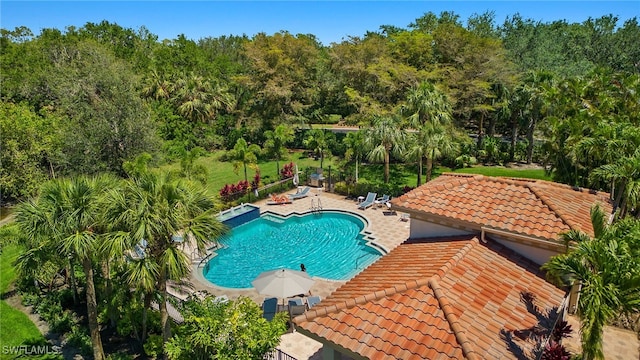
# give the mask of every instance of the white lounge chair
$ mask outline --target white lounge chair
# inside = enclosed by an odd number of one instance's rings
[[[368,192],[367,196],[363,202],[358,205],[358,208],[361,209],[367,209],[367,208],[372,206],[374,203],[376,199],[377,193]]]
[[[386,194],[383,195],[383,196],[375,200],[375,204],[379,207],[383,206],[389,202],[390,200],[390,196]]]
[[[310,187],[306,186],[308,187],[305,187],[300,191],[296,193],[292,194],[289,194],[288,196],[290,200],[294,200],[306,197],[309,195]]]

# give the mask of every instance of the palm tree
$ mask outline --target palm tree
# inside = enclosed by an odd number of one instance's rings
[[[168,100],[171,96],[173,89],[173,85],[167,80],[162,76],[154,68],[151,73],[148,79],[146,79],[142,92],[143,97],[158,100]]]
[[[81,263],[86,279],[86,287],[87,315],[92,343],[94,358],[100,360],[104,359],[104,355],[97,316],[98,314],[93,268],[94,264],[94,256],[97,252],[100,239],[104,234],[100,232],[102,228],[103,198],[112,180],[105,178],[76,177],[70,180],[63,179],[55,180],[45,184],[38,199],[34,202],[19,206],[17,213],[17,221],[23,230],[31,238],[37,238],[48,237],[53,241],[62,256],[74,259]]]
[[[219,110],[224,109],[229,109],[232,103],[231,97],[227,90],[218,84],[192,74],[191,76],[178,80],[175,86],[176,90],[173,99],[175,105],[179,114],[188,119],[195,122],[208,122],[215,118]]]
[[[279,161],[283,159],[285,155],[286,144],[294,140],[294,134],[293,129],[289,127],[284,124],[281,124],[276,127],[274,131],[270,130],[265,132],[266,140],[263,147],[267,150],[276,161],[277,174],[280,174],[279,165]]]
[[[128,271],[128,282],[142,284],[142,290],[148,293],[151,289],[149,277],[154,277],[154,285],[159,294],[159,304],[164,345],[171,335],[167,309],[167,280],[181,280],[190,273],[190,259],[181,249],[181,243],[174,241],[174,234],[183,233],[185,241],[192,241],[200,253],[204,253],[206,244],[219,238],[227,228],[216,219],[213,213],[215,206],[213,200],[203,188],[194,183],[172,178],[170,174],[158,175],[151,173],[145,173],[138,177],[127,180],[120,195],[116,194],[112,197],[112,207],[109,212],[113,222],[121,229],[126,229],[131,241],[144,247],[144,257],[149,259]]]
[[[452,108],[445,94],[438,89],[432,82],[422,82],[417,87],[410,90],[406,100],[407,104],[402,108],[402,112],[409,115],[407,119],[410,126],[417,131],[415,138],[408,155],[418,160],[418,171],[417,186],[421,186],[422,180],[423,158],[427,163],[427,182],[431,177],[431,171],[435,158],[453,151],[451,138],[447,136],[447,131],[451,130],[452,114]]]
[[[206,152],[200,147],[196,147],[190,150],[182,149],[180,151],[180,176],[181,176],[189,180],[195,180],[199,181],[202,185],[206,185],[207,179],[207,170],[205,166],[201,164],[196,164],[196,160]]]
[[[346,148],[345,159],[349,160],[354,159],[355,161],[355,181],[357,184],[359,177],[359,163],[361,159],[365,156],[366,152],[364,148],[364,133],[361,131],[347,133],[347,134],[343,140],[343,142]]]
[[[445,94],[438,89],[433,83],[427,82],[421,82],[418,86],[410,90],[406,101],[406,105],[402,107],[402,113],[408,115],[408,119],[411,126],[418,127],[427,123],[446,125],[451,123],[452,119],[452,108]]]
[[[323,129],[313,129],[308,132],[306,137],[303,141],[303,145],[308,149],[312,150],[316,154],[320,155],[320,168],[324,167],[323,166],[323,162],[325,155],[330,156],[329,143],[331,140],[330,135],[326,134]]]
[[[552,78],[552,74],[541,71],[536,72],[530,72],[524,80],[524,85],[519,88],[520,98],[528,100],[522,103],[522,109],[521,114],[528,118],[526,136],[528,143],[526,161],[529,165],[532,161],[534,145],[534,133],[537,126],[543,115],[543,110],[546,104],[545,94],[547,90],[545,89],[551,84]]]
[[[444,126],[430,123],[426,123],[418,129],[418,131],[412,134],[413,141],[410,144],[407,155],[417,160],[418,164],[418,169],[417,186],[422,185],[423,160],[426,160],[426,182],[430,182],[434,161],[444,155],[450,155],[456,152],[458,148],[458,142],[456,142],[451,134],[456,133],[452,126]]]
[[[378,117],[373,120],[372,127],[366,130],[364,137],[365,147],[371,149],[368,154],[369,161],[379,162],[384,161],[384,179],[385,183],[389,183],[390,171],[389,167],[391,153],[401,156],[404,151],[404,146],[406,138],[406,134],[401,125],[401,118],[394,115],[383,117]]]
[[[255,144],[248,145],[248,144],[244,138],[239,138],[236,142],[230,156],[234,161],[234,171],[237,173],[241,165],[243,166],[244,170],[244,175],[245,181],[248,181],[247,169],[247,165],[253,168],[257,167],[257,154],[259,154],[261,150],[259,146]]]
[[[636,260],[640,253],[640,222],[628,219],[606,226],[605,215],[599,207],[594,207],[591,212],[594,234],[593,238],[575,231],[565,234],[563,239],[567,242],[574,240],[580,241],[568,253],[553,256],[542,268],[548,272],[548,277],[557,284],[562,285],[582,284],[576,313],[581,318],[581,339],[583,351],[583,359],[604,359],[602,348],[602,335],[604,326],[618,316],[640,310],[640,263]]]
[[[635,209],[638,213],[635,215],[640,217],[640,148],[637,148],[632,156],[624,156],[619,158],[612,163],[604,165],[596,169],[592,172],[591,177],[612,182],[612,197],[615,192],[614,210],[619,209],[616,217],[621,218],[625,216],[629,209]]]

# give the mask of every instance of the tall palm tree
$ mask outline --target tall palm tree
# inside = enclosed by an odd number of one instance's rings
[[[529,165],[532,162],[534,145],[534,134],[539,122],[543,116],[543,111],[550,96],[546,96],[548,87],[552,84],[552,74],[545,72],[539,71],[528,73],[524,80],[524,84],[519,90],[522,99],[527,99],[527,101],[521,103],[523,111],[520,113],[528,119],[527,124],[526,138],[528,142],[526,160]]]
[[[164,345],[171,335],[167,309],[167,280],[181,280],[190,273],[190,259],[181,249],[181,243],[174,241],[174,235],[180,232],[184,234],[184,241],[190,241],[203,254],[207,243],[217,240],[226,230],[226,227],[216,219],[213,213],[215,206],[213,199],[207,194],[205,189],[194,183],[172,178],[170,174],[158,175],[151,173],[145,173],[138,177],[127,180],[121,193],[112,198],[112,207],[109,212],[113,222],[122,229],[126,229],[131,241],[144,247],[144,257],[148,257],[148,261],[129,271],[128,281],[143,284],[143,290],[149,292],[149,277],[154,276],[154,285],[159,295],[159,304]]]
[[[426,160],[426,182],[430,181],[434,162],[443,155],[450,155],[456,152],[458,148],[458,142],[454,140],[452,135],[455,131],[452,126],[445,126],[437,124],[426,123],[410,136],[414,139],[410,144],[406,154],[418,161],[418,169],[417,186],[422,185],[423,164],[423,160]]]
[[[591,215],[595,235],[593,238],[575,231],[565,235],[565,241],[575,240],[579,241],[569,253],[553,256],[542,268],[548,272],[548,277],[557,284],[562,285],[582,284],[576,313],[581,318],[581,339],[583,351],[583,360],[604,359],[602,348],[602,335],[604,326],[618,316],[640,310],[640,263],[636,260],[640,253],[640,222],[631,219],[627,219],[607,226],[605,216],[599,207],[593,207]]]
[[[408,124],[416,131],[415,140],[409,151],[409,155],[418,160],[418,170],[417,187],[422,184],[423,158],[427,163],[427,181],[430,181],[433,161],[443,153],[448,153],[453,150],[452,143],[445,130],[451,130],[452,116],[452,108],[446,95],[430,82],[421,82],[418,86],[410,90],[407,97],[406,105],[402,107],[402,112],[408,115]]]
[[[17,211],[17,221],[25,232],[32,238],[47,237],[53,240],[60,253],[65,257],[73,258],[81,264],[86,278],[86,289],[87,315],[92,343],[94,358],[100,360],[104,359],[104,355],[97,316],[97,301],[93,269],[100,239],[104,234],[99,233],[102,228],[103,199],[111,181],[106,178],[77,177],[70,180],[64,179],[53,180],[44,186],[38,199],[33,203],[19,207]]]
[[[230,154],[232,159],[234,160],[234,171],[237,173],[242,164],[244,171],[244,175],[245,181],[248,181],[247,166],[254,168],[257,167],[257,156],[261,150],[259,146],[255,144],[249,145],[244,138],[239,138],[236,142],[233,149]]]
[[[365,156],[366,152],[364,146],[364,133],[361,131],[347,133],[347,134],[343,140],[343,142],[346,148],[345,157],[348,160],[355,159],[355,181],[357,184],[359,177],[359,163],[361,159]]]
[[[277,174],[280,175],[279,161],[283,159],[285,155],[286,145],[291,142],[294,138],[294,133],[292,128],[287,126],[284,124],[280,124],[272,131],[270,130],[265,132],[266,140],[263,147],[267,150],[276,161],[276,166]]]
[[[365,131],[364,139],[366,148],[371,149],[368,153],[368,157],[370,161],[379,162],[384,161],[384,179],[385,183],[389,183],[390,171],[390,158],[392,153],[399,156],[403,155],[406,138],[406,132],[402,129],[400,116],[391,115],[389,116],[374,118],[371,128]]]
[[[308,149],[312,150],[316,154],[320,155],[320,168],[324,167],[323,166],[323,162],[325,155],[330,156],[331,154],[329,148],[330,136],[322,129],[313,129],[308,132],[306,137],[303,141],[303,145]]]

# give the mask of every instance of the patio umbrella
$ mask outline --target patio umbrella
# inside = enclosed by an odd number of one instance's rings
[[[299,181],[298,168],[296,163],[295,168],[295,170],[293,178],[293,182],[294,186],[298,186]]]
[[[278,297],[284,299],[295,295],[307,293],[315,281],[305,272],[288,269],[278,269],[264,272],[259,275],[251,283],[260,294]]]

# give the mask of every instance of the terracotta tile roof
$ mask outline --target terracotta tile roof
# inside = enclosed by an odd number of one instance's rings
[[[299,331],[332,343],[347,352],[371,359],[391,358],[402,359],[453,359],[534,358],[534,343],[525,336],[536,326],[541,326],[546,335],[557,315],[552,309],[561,304],[565,293],[545,281],[535,264],[501,245],[491,242],[482,245],[475,237],[408,240],[356,276],[319,304],[318,308],[293,319]],[[526,302],[526,293],[533,293],[532,301]]]
[[[451,219],[479,227],[483,226],[515,233],[554,241],[558,239],[558,235],[572,229],[580,230],[588,234],[594,235],[589,213],[592,205],[597,203],[601,205],[606,213],[611,213],[612,209],[608,194],[551,182],[538,180],[492,177],[480,175],[447,173],[421,186],[410,192],[392,200],[392,205],[401,211],[422,213]]]

